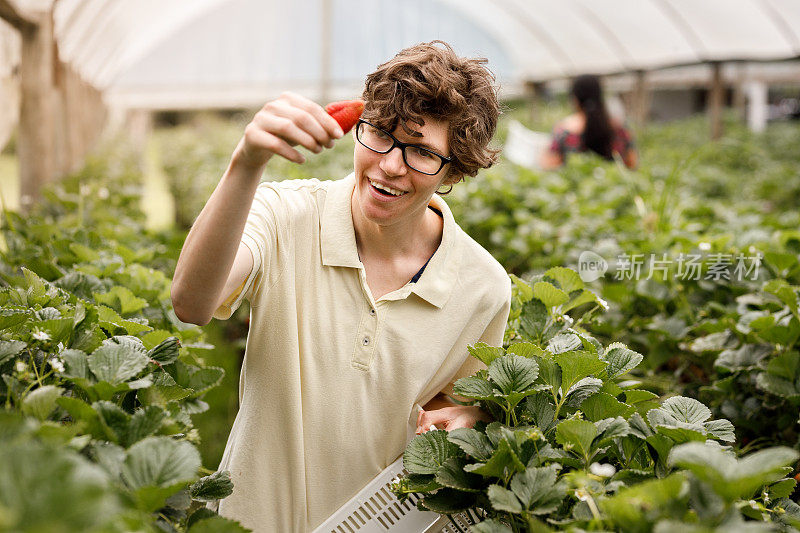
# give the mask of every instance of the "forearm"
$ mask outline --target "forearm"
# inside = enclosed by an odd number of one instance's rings
[[[447,407],[451,407],[459,405],[450,400],[444,393],[440,392],[435,395],[423,408],[426,411],[439,409]]]
[[[176,313],[181,320],[194,323],[204,324],[209,321],[218,303],[235,258],[247,218],[263,168],[245,165],[238,159],[238,150],[233,156],[229,165],[219,183],[193,225],[182,248],[173,279],[171,295]]]
[[[447,395],[441,392],[440,392],[429,401],[422,409],[426,411],[441,409],[451,407],[466,407],[456,403]],[[491,415],[484,410],[476,406],[474,407],[469,407],[479,411],[487,418],[491,418]]]
[[[324,146],[332,147],[334,139],[343,137],[341,127],[322,107],[304,97],[291,93],[284,93],[277,99],[266,103],[245,128],[244,135],[237,146],[228,168],[189,232],[176,266],[171,295],[176,314],[181,320],[198,324],[208,323],[217,307],[227,295],[222,295],[228,282],[232,291],[244,280],[252,257],[244,252],[237,258],[241,238],[263,168],[272,156],[278,155],[296,163],[304,163],[305,157],[292,146],[300,145],[315,153],[321,152]]]

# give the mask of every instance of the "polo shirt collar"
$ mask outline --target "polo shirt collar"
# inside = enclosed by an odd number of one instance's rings
[[[357,268],[364,268],[358,256],[351,209],[351,198],[355,183],[354,173],[350,173],[346,178],[332,183],[329,187],[322,216],[320,236],[323,265]],[[408,284],[410,291],[434,306],[441,308],[448,300],[457,282],[457,274],[461,256],[457,237],[459,229],[449,208],[442,198],[434,194],[429,204],[441,212],[444,223],[442,241],[417,282]]]
[[[320,235],[323,265],[356,268],[362,267],[358,254],[351,211],[351,198],[355,183],[354,172],[345,178],[334,182],[329,186],[322,215]]]
[[[411,291],[434,306],[441,308],[448,300],[454,288],[457,284],[458,269],[461,255],[458,245],[457,234],[460,230],[456,223],[448,206],[440,196],[434,194],[429,204],[441,212],[444,223],[442,241],[432,257],[420,278],[416,283],[411,284]]]

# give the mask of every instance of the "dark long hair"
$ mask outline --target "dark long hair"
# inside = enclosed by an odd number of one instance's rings
[[[586,123],[582,137],[584,145],[590,150],[607,159],[612,159],[612,146],[613,132],[604,102],[599,77],[592,75],[581,75],[574,79],[572,87],[572,94],[576,99],[579,107],[586,117]]]

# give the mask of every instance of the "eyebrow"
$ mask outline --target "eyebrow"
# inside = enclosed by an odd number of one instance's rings
[[[409,144],[413,144],[414,146],[418,146],[434,152],[439,155],[443,155],[445,151],[428,143],[423,142],[419,143],[413,143],[407,143]],[[443,156],[446,157],[450,157],[448,156]]]

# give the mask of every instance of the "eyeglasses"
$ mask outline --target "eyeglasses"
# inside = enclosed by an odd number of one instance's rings
[[[361,119],[357,122],[356,133],[356,138],[365,147],[377,153],[384,154],[388,153],[396,147],[400,147],[405,164],[414,170],[427,175],[436,175],[446,164],[451,162],[454,158],[449,158],[417,145],[401,142],[391,134],[377,127],[365,120]]]

